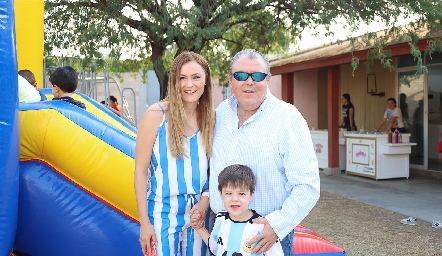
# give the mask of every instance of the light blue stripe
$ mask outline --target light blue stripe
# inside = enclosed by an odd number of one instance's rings
[[[178,185],[178,192],[180,195],[185,194],[187,194],[187,188],[185,180],[186,178],[184,174],[184,158],[177,158],[176,161],[177,182],[176,184]]]
[[[170,243],[169,239],[168,230],[170,226],[170,222],[168,214],[170,211],[170,201],[171,201],[169,197],[165,198],[163,198],[163,205],[161,215],[161,237],[162,241],[161,242],[163,246],[162,247],[163,255],[170,255],[170,247],[168,246]]]
[[[158,138],[159,147],[160,163],[163,175],[163,178],[161,186],[163,198],[163,204],[161,212],[161,218],[162,220],[161,225],[161,231],[167,233],[170,226],[170,221],[168,217],[170,210],[170,196],[169,198],[170,192],[169,186],[168,163],[167,153],[168,149],[167,147],[166,132],[166,126],[164,121],[162,125],[159,129],[157,138]],[[167,234],[162,234],[162,244],[169,245],[169,238]],[[170,255],[170,248],[167,246],[163,246],[162,251],[163,249],[163,255]]]
[[[176,162],[177,182],[179,194],[177,197],[178,202],[178,206],[176,218],[177,223],[175,237],[175,244],[178,246],[179,237],[178,232],[182,231],[185,224],[185,220],[184,218],[187,201],[185,197],[185,195],[187,192],[185,179],[184,172],[184,158],[177,158],[175,162]]]
[[[152,223],[154,223],[153,212],[155,205],[155,201],[151,200],[148,200],[147,204],[148,206],[148,213],[149,221]]]
[[[168,153],[168,147],[166,137],[167,137],[166,132],[166,128],[165,123],[163,123],[158,132],[158,138],[160,162],[161,170],[162,168],[163,179],[159,185],[161,185],[161,195],[164,197],[170,197],[169,178],[169,167],[168,156],[167,151]]]
[[[186,253],[187,256],[192,256],[193,254],[193,250],[195,239],[194,240],[195,233],[194,229],[190,227],[186,229],[187,236]]]
[[[228,255],[232,255],[233,253],[241,251],[239,250],[241,249],[237,246],[241,243],[237,241],[241,241],[244,230],[247,224],[248,223],[236,223],[235,225],[231,225],[229,234],[227,247]]]
[[[173,243],[174,249],[174,255],[178,255],[179,249],[181,247],[180,242],[180,233],[176,232],[174,234],[174,245]],[[170,251],[168,254],[164,254],[164,256],[169,255],[171,255]]]
[[[177,212],[176,219],[177,223],[176,232],[181,232],[183,229],[184,224],[185,226],[185,220],[184,215],[185,217],[186,203],[187,205],[186,195],[179,195],[177,196],[178,206],[178,210],[177,208],[178,214]]]
[[[218,243],[219,235],[221,229],[221,225],[217,225],[215,228],[214,230],[213,228],[211,235],[216,243]]]
[[[198,152],[199,148],[198,147],[198,137],[196,133],[191,139],[190,137],[190,158],[192,170],[192,186],[194,190],[197,194],[202,192],[200,186],[201,181],[200,180],[199,157]]]
[[[158,167],[158,162],[156,156],[152,153],[151,163],[150,170],[150,177],[151,175],[150,182],[150,190],[154,193],[150,193],[148,199],[149,200],[154,200],[156,195],[155,193],[157,190],[158,183],[157,179],[155,175],[155,171]],[[147,189],[149,192],[149,187]]]

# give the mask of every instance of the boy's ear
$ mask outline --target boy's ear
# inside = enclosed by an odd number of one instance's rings
[[[250,195],[250,201],[252,201],[254,197],[255,193],[256,192],[252,192]]]

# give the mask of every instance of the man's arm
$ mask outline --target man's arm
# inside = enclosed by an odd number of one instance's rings
[[[280,154],[283,159],[284,170],[287,180],[285,187],[290,193],[283,203],[281,209],[273,212],[265,216],[271,226],[281,240],[297,226],[308,214],[315,205],[320,195],[320,185],[318,161],[314,151],[310,133],[306,121],[298,111],[291,120],[279,132],[279,137],[278,142],[280,146]]]
[[[297,110],[296,113],[278,132],[278,143],[280,150],[279,157],[283,158],[284,171],[287,179],[285,187],[290,193],[283,203],[281,209],[275,211],[265,216],[264,228],[262,233],[251,240],[251,243],[261,240],[252,252],[259,253],[269,249],[276,241],[277,236],[281,240],[291,232],[308,214],[315,205],[320,196],[320,190],[319,169],[317,159],[313,149],[313,145],[306,121]]]

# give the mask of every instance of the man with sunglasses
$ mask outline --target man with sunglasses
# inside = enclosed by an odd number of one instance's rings
[[[210,206],[215,213],[225,210],[218,191],[218,174],[226,167],[233,164],[240,164],[249,166],[253,171],[257,179],[257,184],[254,198],[249,207],[265,217],[254,221],[265,225],[262,233],[252,238],[246,246],[253,246],[251,253],[261,253],[267,251],[279,238],[284,251],[284,255],[292,255],[294,229],[307,215],[316,203],[319,197],[319,169],[311,138],[306,121],[294,106],[276,98],[270,93],[268,86],[271,74],[268,60],[263,54],[251,49],[246,49],[236,54],[231,60],[229,82],[233,95],[219,105],[216,111],[216,122],[212,155],[210,162]]]

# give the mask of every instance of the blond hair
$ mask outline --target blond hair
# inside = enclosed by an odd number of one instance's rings
[[[202,140],[207,157],[210,158],[212,151],[212,143],[215,119],[214,121],[214,113],[212,89],[211,71],[207,60],[199,54],[185,51],[178,55],[173,62],[170,71],[168,87],[168,94],[164,101],[169,101],[169,114],[168,127],[169,135],[168,146],[172,154],[177,158],[181,158],[187,155],[184,149],[184,132],[187,119],[185,112],[180,90],[180,72],[183,65],[188,62],[193,61],[197,62],[202,67],[205,72],[205,79],[204,92],[201,96],[196,110],[198,126],[202,136]]]

